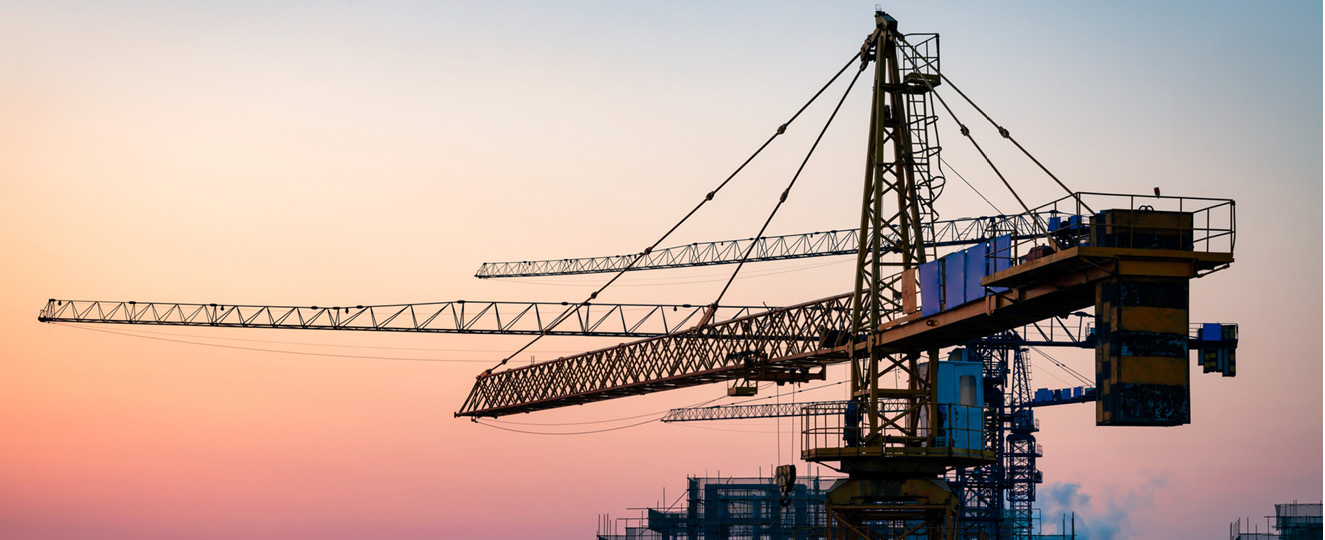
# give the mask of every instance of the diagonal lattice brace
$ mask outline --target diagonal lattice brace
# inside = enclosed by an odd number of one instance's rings
[[[804,369],[844,361],[852,342],[842,331],[849,327],[850,295],[842,295],[657,337],[547,362],[480,375],[457,416],[495,416],[540,410],[740,378],[756,367],[750,364],[751,358],[768,358],[771,364],[782,369]]]
[[[460,301],[390,305],[320,306],[295,306],[64,300],[50,299],[37,318],[44,322],[299,329],[471,334],[600,336],[641,338],[666,335],[696,324],[708,306],[687,304],[666,305],[650,304],[589,304],[570,317],[566,313],[573,304],[561,302],[504,302]],[[723,318],[735,318],[767,310],[767,307],[720,306],[716,313]]]

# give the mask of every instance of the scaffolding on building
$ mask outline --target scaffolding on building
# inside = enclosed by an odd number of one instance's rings
[[[1275,504],[1275,514],[1265,516],[1264,528],[1258,520],[1240,518],[1230,524],[1230,540],[1297,540],[1320,539],[1325,532],[1322,522],[1322,503],[1295,503]]]
[[[641,508],[638,516],[614,518],[607,514],[600,514],[596,539],[601,540],[813,540],[826,538],[827,516],[824,505],[827,492],[839,478],[810,477],[797,479],[784,497],[774,477],[687,477],[687,491],[671,503],[654,508]],[[1075,540],[1075,533],[1041,534],[1039,530],[1042,520],[1037,511],[1034,516],[1025,518],[1028,530],[1023,538],[1034,540]],[[960,534],[960,538],[979,538],[977,530],[975,535]]]
[[[683,540],[743,539],[794,540],[822,538],[826,520],[823,500],[833,480],[814,477],[797,479],[785,499],[774,477],[718,478],[688,477],[686,494],[667,507],[645,509],[645,513],[638,517],[612,519],[601,515],[597,539],[602,540]]]

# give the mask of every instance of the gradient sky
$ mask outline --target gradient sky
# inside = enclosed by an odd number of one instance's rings
[[[791,422],[641,426],[594,434],[553,436],[518,433],[451,418],[478,372],[523,343],[516,337],[42,325],[35,316],[47,298],[318,305],[470,300],[580,300],[605,277],[479,281],[471,276],[482,262],[631,253],[649,244],[746,157],[855,51],[872,26],[873,2],[556,2],[346,3],[0,2],[0,240],[4,248],[0,321],[0,536],[12,538],[590,538],[597,513],[621,514],[680,494],[686,475],[757,475],[796,452]],[[1274,503],[1321,500],[1322,5],[1318,2],[934,2],[885,5],[907,32],[941,32],[944,72],[1075,190],[1233,198],[1238,202],[1237,264],[1192,284],[1192,321],[1241,323],[1238,378],[1193,374],[1193,424],[1174,428],[1098,428],[1089,405],[1041,409],[1045,506],[1074,503],[1095,538],[1213,538],[1237,517],[1270,514]],[[850,227],[856,219],[867,110],[863,85],[852,96],[769,233],[778,234]],[[665,245],[754,235],[827,113],[814,107],[722,196]],[[751,265],[726,302],[779,305],[845,292],[852,261],[842,258]],[[720,384],[514,418],[494,425],[523,431],[572,432],[624,426],[633,416],[706,401],[724,393]],[[629,275],[604,301],[707,303],[731,270],[710,268]],[[1061,194],[967,109],[958,110],[1022,195],[1037,205]],[[945,158],[1005,213],[1016,204],[956,132],[945,124]],[[996,213],[966,185],[952,179],[939,207],[945,218]],[[541,360],[616,342],[563,338],[539,342],[532,355]],[[1038,358],[1034,386],[1065,387],[1063,372]],[[233,346],[334,354],[441,360],[433,363],[239,350]],[[1052,351],[1080,372],[1093,371],[1089,351]],[[841,398],[841,386],[797,395],[800,400]]]

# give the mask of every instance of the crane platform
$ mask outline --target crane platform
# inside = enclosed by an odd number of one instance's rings
[[[1181,233],[1191,242],[1191,231],[1198,233],[1192,249],[1151,249],[1126,239],[1137,234],[1126,229],[1107,238],[1115,245],[1106,245],[1104,231],[1091,228],[1076,240],[1079,244],[1033,258],[1029,255],[1049,237],[1034,238],[1009,246],[1006,252],[988,251],[987,258],[1005,257],[1005,265],[990,263],[991,273],[978,280],[984,295],[930,315],[919,310],[896,314],[870,335],[850,337],[851,293],[687,329],[679,332],[504,371],[482,373],[456,416],[497,417],[742,378],[755,367],[801,370],[843,362],[874,346],[890,354],[931,350],[954,345],[1097,304],[1097,285],[1115,279],[1170,279],[1184,281],[1222,268],[1232,263],[1232,201],[1204,200],[1210,204],[1201,210],[1180,212],[1206,221]],[[1208,214],[1226,211],[1229,217],[1214,227]],[[922,285],[920,295],[938,294]],[[757,357],[764,366],[752,366],[750,358]],[[1093,217],[1101,223],[1110,210]],[[1224,239],[1221,246],[1211,245],[1211,239]],[[915,300],[900,303],[915,306]]]

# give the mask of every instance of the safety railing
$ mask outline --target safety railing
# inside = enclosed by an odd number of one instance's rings
[[[806,456],[826,454],[837,455],[856,455],[923,454],[928,449],[936,449],[936,453],[979,456],[984,454],[984,440],[985,412],[982,406],[954,404],[937,404],[934,408],[939,416],[937,428],[930,428],[925,407],[914,408],[906,400],[885,400],[880,403],[880,415],[906,428],[883,428],[876,433],[871,433],[864,408],[852,402],[831,402],[810,404],[804,407],[802,419],[802,446]]]
[[[991,226],[992,237],[1006,235],[1011,237],[1010,245],[990,250],[991,265],[1006,267],[1028,262],[1062,249],[1080,246],[1162,249],[1178,249],[1217,253],[1233,253],[1236,240],[1236,213],[1234,200],[1213,198],[1081,192],[1075,193],[1033,209],[1029,213],[1006,217],[1004,221]],[[1109,222],[1101,212],[1105,210],[1188,214],[1191,218],[1153,219],[1132,223],[1125,219]],[[1035,223],[1037,234],[1030,236],[1014,234],[1028,215]]]
[[[1187,338],[1200,342],[1215,343],[1223,341],[1236,341],[1238,324],[1234,323],[1188,323]],[[1081,335],[1092,337],[1097,334],[1097,325],[1093,322],[1084,324],[1084,331]]]
[[[1013,412],[1010,429],[1018,431],[1033,432],[1040,430],[1040,420],[1034,417],[1030,410],[1025,409]]]
[[[922,315],[933,315],[1002,291],[996,287],[983,287],[982,280],[986,277],[1053,254],[1057,251],[1082,246],[1231,253],[1235,240],[1235,208],[1232,200],[1218,199],[1077,193],[1019,215],[995,217],[981,223],[984,241],[920,265],[915,276],[921,292],[919,306]]]
[[[1043,445],[1036,442],[1024,442],[1020,444],[1012,440],[1005,451],[1005,455],[1012,458],[1039,457],[1043,457],[1044,453]]]

